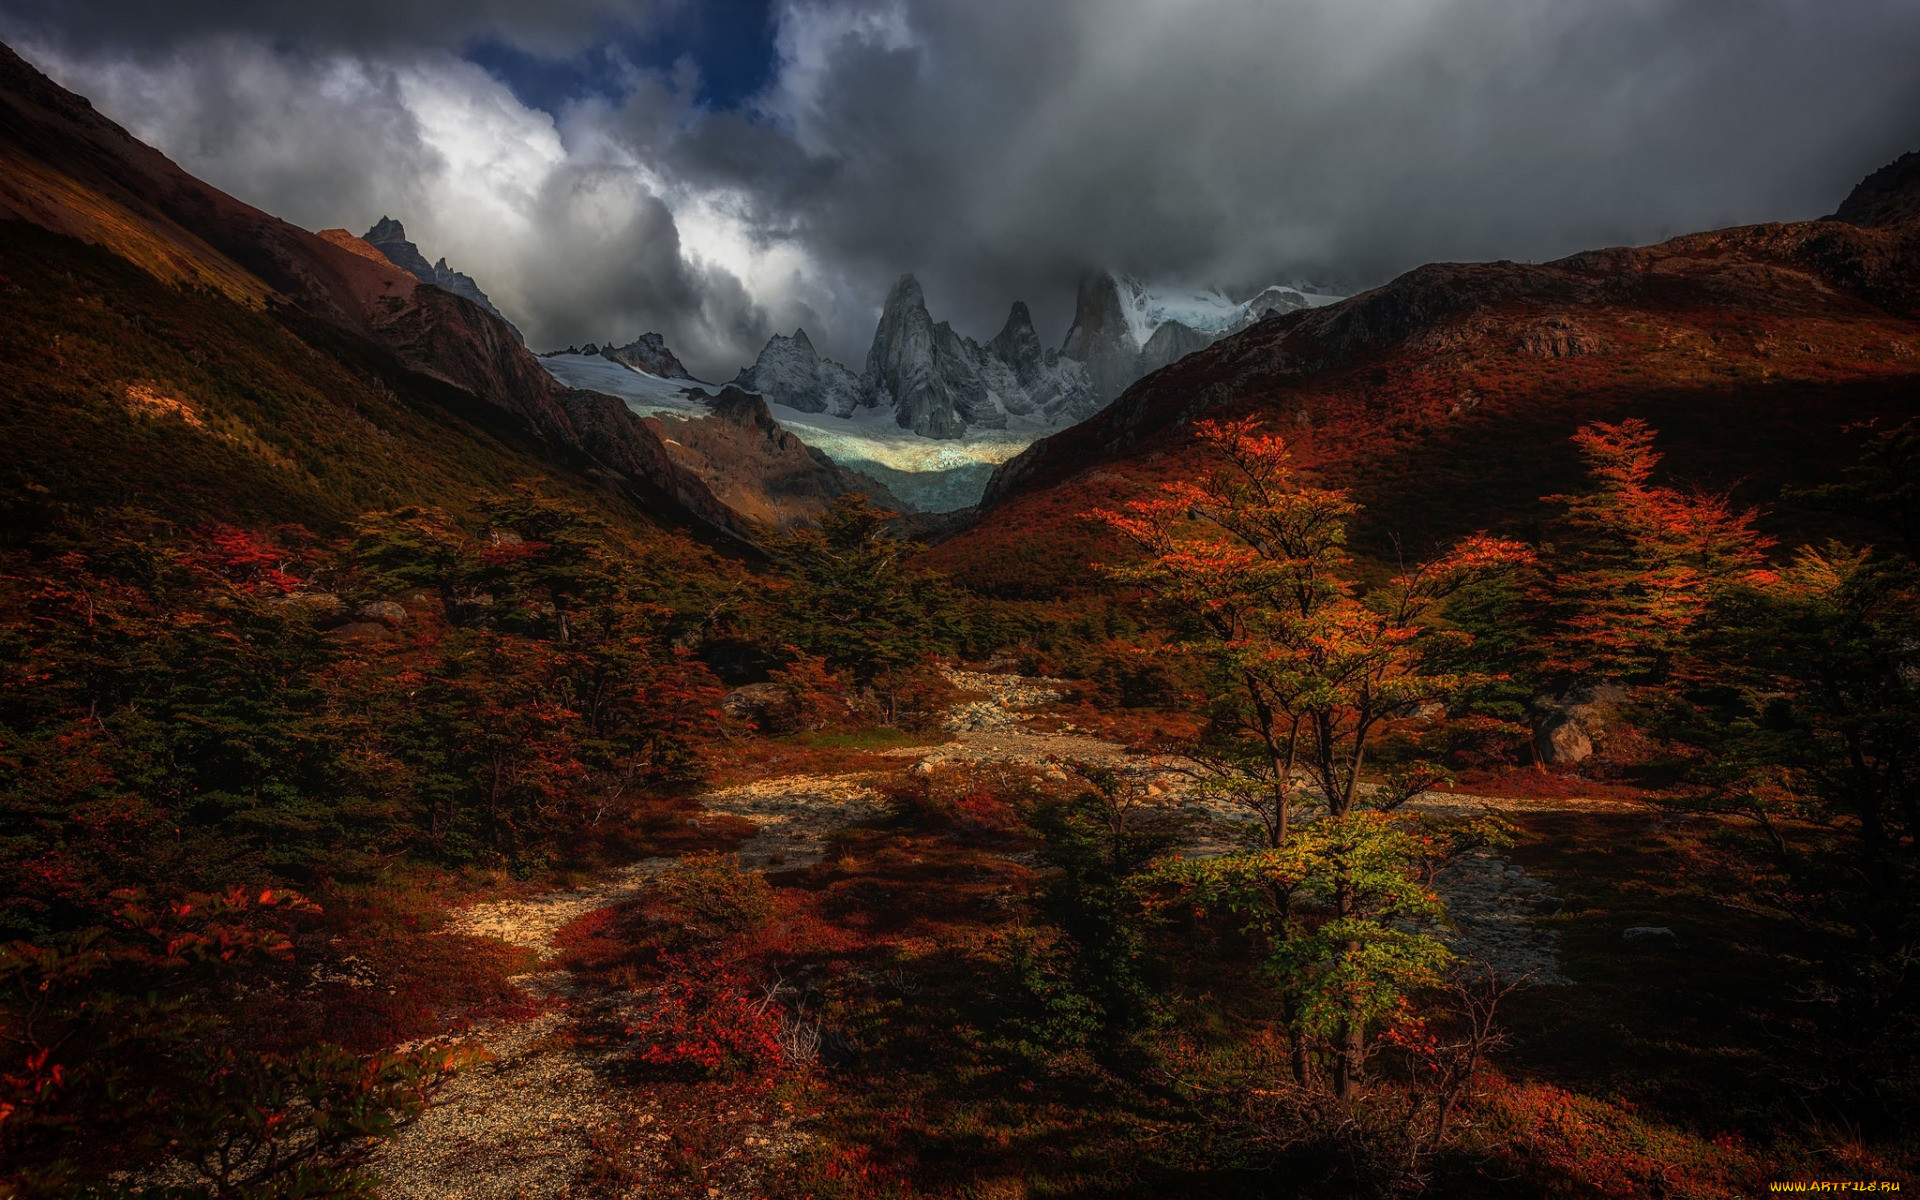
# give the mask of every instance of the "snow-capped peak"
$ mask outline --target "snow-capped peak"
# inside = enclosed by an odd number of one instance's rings
[[[1130,335],[1137,347],[1144,348],[1160,325],[1173,321],[1195,331],[1218,336],[1233,327],[1245,317],[1245,306],[1234,302],[1218,291],[1151,287],[1130,276],[1116,274],[1115,281]]]

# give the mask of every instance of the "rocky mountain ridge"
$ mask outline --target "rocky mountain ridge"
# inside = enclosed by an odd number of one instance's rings
[[[603,356],[632,368],[664,379],[697,382],[684,365],[667,346],[662,335],[656,332],[648,332],[624,346],[606,347],[601,350]]]
[[[1333,299],[1275,285],[1238,304],[1217,292],[1154,289],[1126,275],[1102,271],[1086,276],[1079,285],[1074,318],[1061,349],[1042,346],[1025,301],[1015,301],[1001,330],[984,344],[956,332],[947,321],[934,321],[916,276],[905,274],[889,290],[861,373],[818,355],[804,330],[770,339],[755,363],[735,377],[734,386],[766,395],[771,402],[801,411],[849,418],[861,409],[891,411],[898,426],[930,439],[962,439],[972,430],[1055,429],[1088,419],[1137,379],[1264,318]]]
[[[797,328],[791,337],[771,336],[754,364],[740,371],[730,386],[765,396],[768,401],[806,413],[828,413],[837,417],[849,417],[862,404],[866,394],[861,378],[838,362],[820,357],[803,329]]]
[[[384,215],[362,237],[363,241],[377,249],[386,259],[421,281],[470,300],[505,324],[523,345],[524,339],[520,332],[489,299],[471,276],[451,268],[444,256],[431,265],[415,244],[407,238],[402,223]]]
[[[583,346],[571,344],[562,349],[541,352],[539,356],[544,359],[562,355],[596,356],[661,379],[701,383],[685,367],[665,342],[663,335],[656,332],[648,332],[624,345],[587,343]]]

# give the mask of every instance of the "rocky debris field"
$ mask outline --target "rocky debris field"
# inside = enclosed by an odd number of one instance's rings
[[[985,693],[984,698],[965,700],[950,710],[945,719],[945,727],[951,732],[961,734],[1016,730],[1036,715],[1033,711],[1064,697],[1071,686],[1064,681],[1008,675],[949,670],[945,673],[949,682],[962,693]]]
[[[1559,905],[1546,882],[1485,849],[1473,852],[1439,872],[1434,885],[1447,904],[1455,927],[1442,935],[1455,955],[1464,962],[1485,964],[1501,982],[1525,979],[1534,985],[1563,986],[1575,982],[1559,972],[1558,936],[1532,918],[1558,911]]]
[[[742,865],[751,869],[792,868],[820,861],[827,837],[836,830],[873,819],[884,811],[880,796],[870,785],[870,773],[824,777],[798,776],[749,783],[708,794],[701,805],[707,811],[749,820],[756,830],[737,847]]]
[[[545,952],[552,950],[552,938],[557,931],[581,915],[637,897],[651,879],[671,864],[672,859],[650,858],[621,868],[594,885],[548,892],[525,898],[494,901],[458,911],[448,922],[443,932],[494,938],[513,946]]]
[[[369,1165],[382,1182],[379,1194],[392,1200],[502,1200],[564,1196],[590,1163],[597,1138],[617,1117],[616,1099],[598,1069],[604,1065],[564,1044],[564,1033],[577,1014],[558,1008],[532,1020],[491,1029],[482,1037],[491,1059],[457,1075],[440,1094],[433,1109],[381,1148]]]

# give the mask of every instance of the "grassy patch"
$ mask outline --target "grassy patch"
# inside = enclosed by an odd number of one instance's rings
[[[946,740],[942,734],[929,732],[912,732],[892,727],[876,727],[849,731],[819,731],[799,734],[784,740],[811,749],[880,751],[906,747],[937,745]]]

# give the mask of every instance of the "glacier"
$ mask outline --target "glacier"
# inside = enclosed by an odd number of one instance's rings
[[[1017,454],[1048,431],[1047,427],[1015,431],[983,430],[963,440],[928,440],[898,426],[891,411],[862,408],[846,419],[802,410],[769,399],[768,408],[776,421],[802,441],[846,468],[869,475],[886,485],[903,502],[927,513],[949,512],[976,504],[996,466]],[[540,362],[562,385],[616,396],[636,415],[702,416],[721,387],[699,381],[660,378],[598,355],[560,353],[540,356]]]
[[[1117,274],[1113,277],[1120,293],[1123,314],[1135,345],[1144,348],[1162,325],[1172,322],[1215,339],[1248,326],[1270,311],[1284,311],[1305,307],[1321,307],[1344,298],[1295,287],[1270,286],[1244,302],[1234,302],[1219,290],[1150,286],[1131,276]]]

